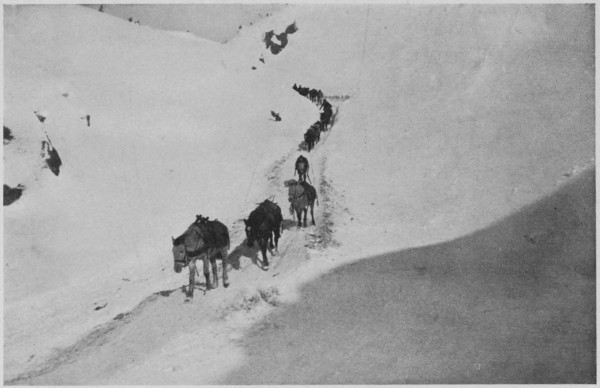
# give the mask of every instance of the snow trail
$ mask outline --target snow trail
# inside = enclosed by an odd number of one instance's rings
[[[276,308],[286,297],[281,290],[294,284],[293,278],[297,270],[311,259],[311,254],[324,249],[334,242],[330,217],[337,204],[332,199],[333,189],[325,176],[327,156],[327,139],[336,125],[332,125],[312,152],[306,155],[310,161],[313,183],[318,193],[320,206],[315,206],[315,226],[310,225],[310,214],[307,218],[307,227],[298,228],[288,212],[287,189],[282,182],[292,177],[298,150],[292,149],[275,160],[253,181],[266,180],[267,185],[257,184],[262,190],[252,193],[252,200],[247,201],[247,209],[229,229],[232,242],[228,262],[230,287],[224,288],[221,279],[219,288],[207,291],[196,290],[194,301],[186,304],[187,268],[181,274],[182,287],[157,292],[147,297],[131,311],[117,315],[110,322],[95,328],[72,345],[65,348],[56,349],[49,358],[34,368],[7,381],[6,385],[50,385],[125,384],[131,381],[143,384],[187,384],[216,382],[236,367],[235,360],[242,363],[244,356],[235,341],[243,337],[244,330]],[[257,245],[251,248],[246,245],[243,219],[259,203],[266,198],[273,199],[282,208],[284,230],[277,251],[267,250],[271,268],[267,271],[262,270],[262,257]],[[172,364],[165,355],[186,351],[185,364]],[[228,358],[220,367],[214,363],[221,358]],[[195,284],[204,287],[202,275]],[[222,276],[221,264],[219,260],[218,275]],[[223,342],[227,343],[228,348],[223,348]]]

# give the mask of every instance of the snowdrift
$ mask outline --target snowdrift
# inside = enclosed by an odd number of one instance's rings
[[[254,325],[245,343],[245,354],[252,354],[252,361],[232,373],[221,384],[536,384],[567,383],[589,384],[595,382],[595,171],[591,170],[575,179],[555,193],[486,228],[452,241],[375,256],[337,268],[302,287],[298,302],[283,307]]]

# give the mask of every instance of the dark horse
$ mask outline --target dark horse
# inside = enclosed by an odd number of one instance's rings
[[[309,163],[308,161],[304,156],[300,155],[297,159],[295,165],[295,169],[294,176],[295,176],[297,172],[299,176],[299,181],[305,181],[309,170]]]
[[[216,258],[218,255],[222,259],[223,275],[223,286],[229,287],[226,265],[230,243],[229,233],[227,227],[217,220],[210,221],[206,218],[199,216],[197,221],[190,226],[187,231],[173,241],[174,271],[179,274],[184,266],[189,266],[189,286],[186,300],[192,299],[194,291],[196,268],[196,260],[202,255],[207,290],[218,287],[218,280]],[[209,263],[209,259],[212,266],[213,278],[213,283],[210,282]]]
[[[317,138],[317,131],[312,127],[310,127],[306,132],[304,135],[305,143],[306,143],[308,152],[309,152],[314,148],[315,142]]]
[[[318,204],[316,189],[305,181],[299,183],[294,180],[291,180],[289,186],[288,199],[296,213],[298,220],[298,227],[302,227],[302,214],[304,211],[304,219],[303,217],[304,226],[306,226],[306,219],[308,211],[309,206],[312,220],[312,225],[315,225],[314,216],[314,204],[316,199]]]
[[[262,254],[263,263],[265,270],[269,270],[269,263],[266,252],[268,243],[270,249],[278,249],[278,241],[281,235],[283,223],[283,219],[280,207],[275,203],[267,199],[263,202],[254,210],[250,214],[248,219],[244,219],[246,235],[247,235],[247,243],[249,247],[253,247],[255,239],[258,243]]]
[[[321,129],[323,126],[321,122],[320,121],[316,121],[311,127],[309,127],[313,129],[315,136],[315,141],[317,144],[320,140],[320,137]]]

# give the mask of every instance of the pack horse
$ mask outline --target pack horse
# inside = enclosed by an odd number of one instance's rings
[[[203,261],[203,270],[206,281],[206,289],[218,288],[218,275],[217,271],[216,258],[220,257],[222,261],[222,275],[224,287],[228,287],[227,266],[228,251],[230,247],[229,231],[225,225],[217,220],[210,221],[206,218],[197,215],[197,221],[190,225],[185,233],[173,240],[174,271],[179,274],[184,266],[189,268],[189,285],[186,300],[191,300],[193,296],[195,284],[196,266],[196,260],[201,256]],[[212,267],[213,281],[211,284],[210,278],[209,261]]]
[[[267,246],[271,249],[278,249],[278,242],[283,230],[283,219],[280,207],[275,203],[267,199],[257,206],[258,207],[250,213],[248,219],[244,219],[246,235],[247,235],[247,243],[250,248],[254,245],[254,241],[258,242],[262,255],[264,269],[268,270],[270,265],[267,256]]]
[[[289,186],[288,193],[288,199],[291,204],[292,211],[295,211],[298,219],[298,227],[302,227],[302,220],[305,227],[308,210],[310,207],[310,212],[312,221],[312,225],[315,225],[314,214],[314,209],[315,199],[318,202],[317,194],[315,188],[305,181],[299,182],[293,179],[288,182]]]

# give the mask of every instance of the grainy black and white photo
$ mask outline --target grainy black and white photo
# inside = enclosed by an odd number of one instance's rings
[[[219,385],[596,384],[595,3],[319,3],[155,3],[57,4],[3,3],[4,249],[4,385]]]

